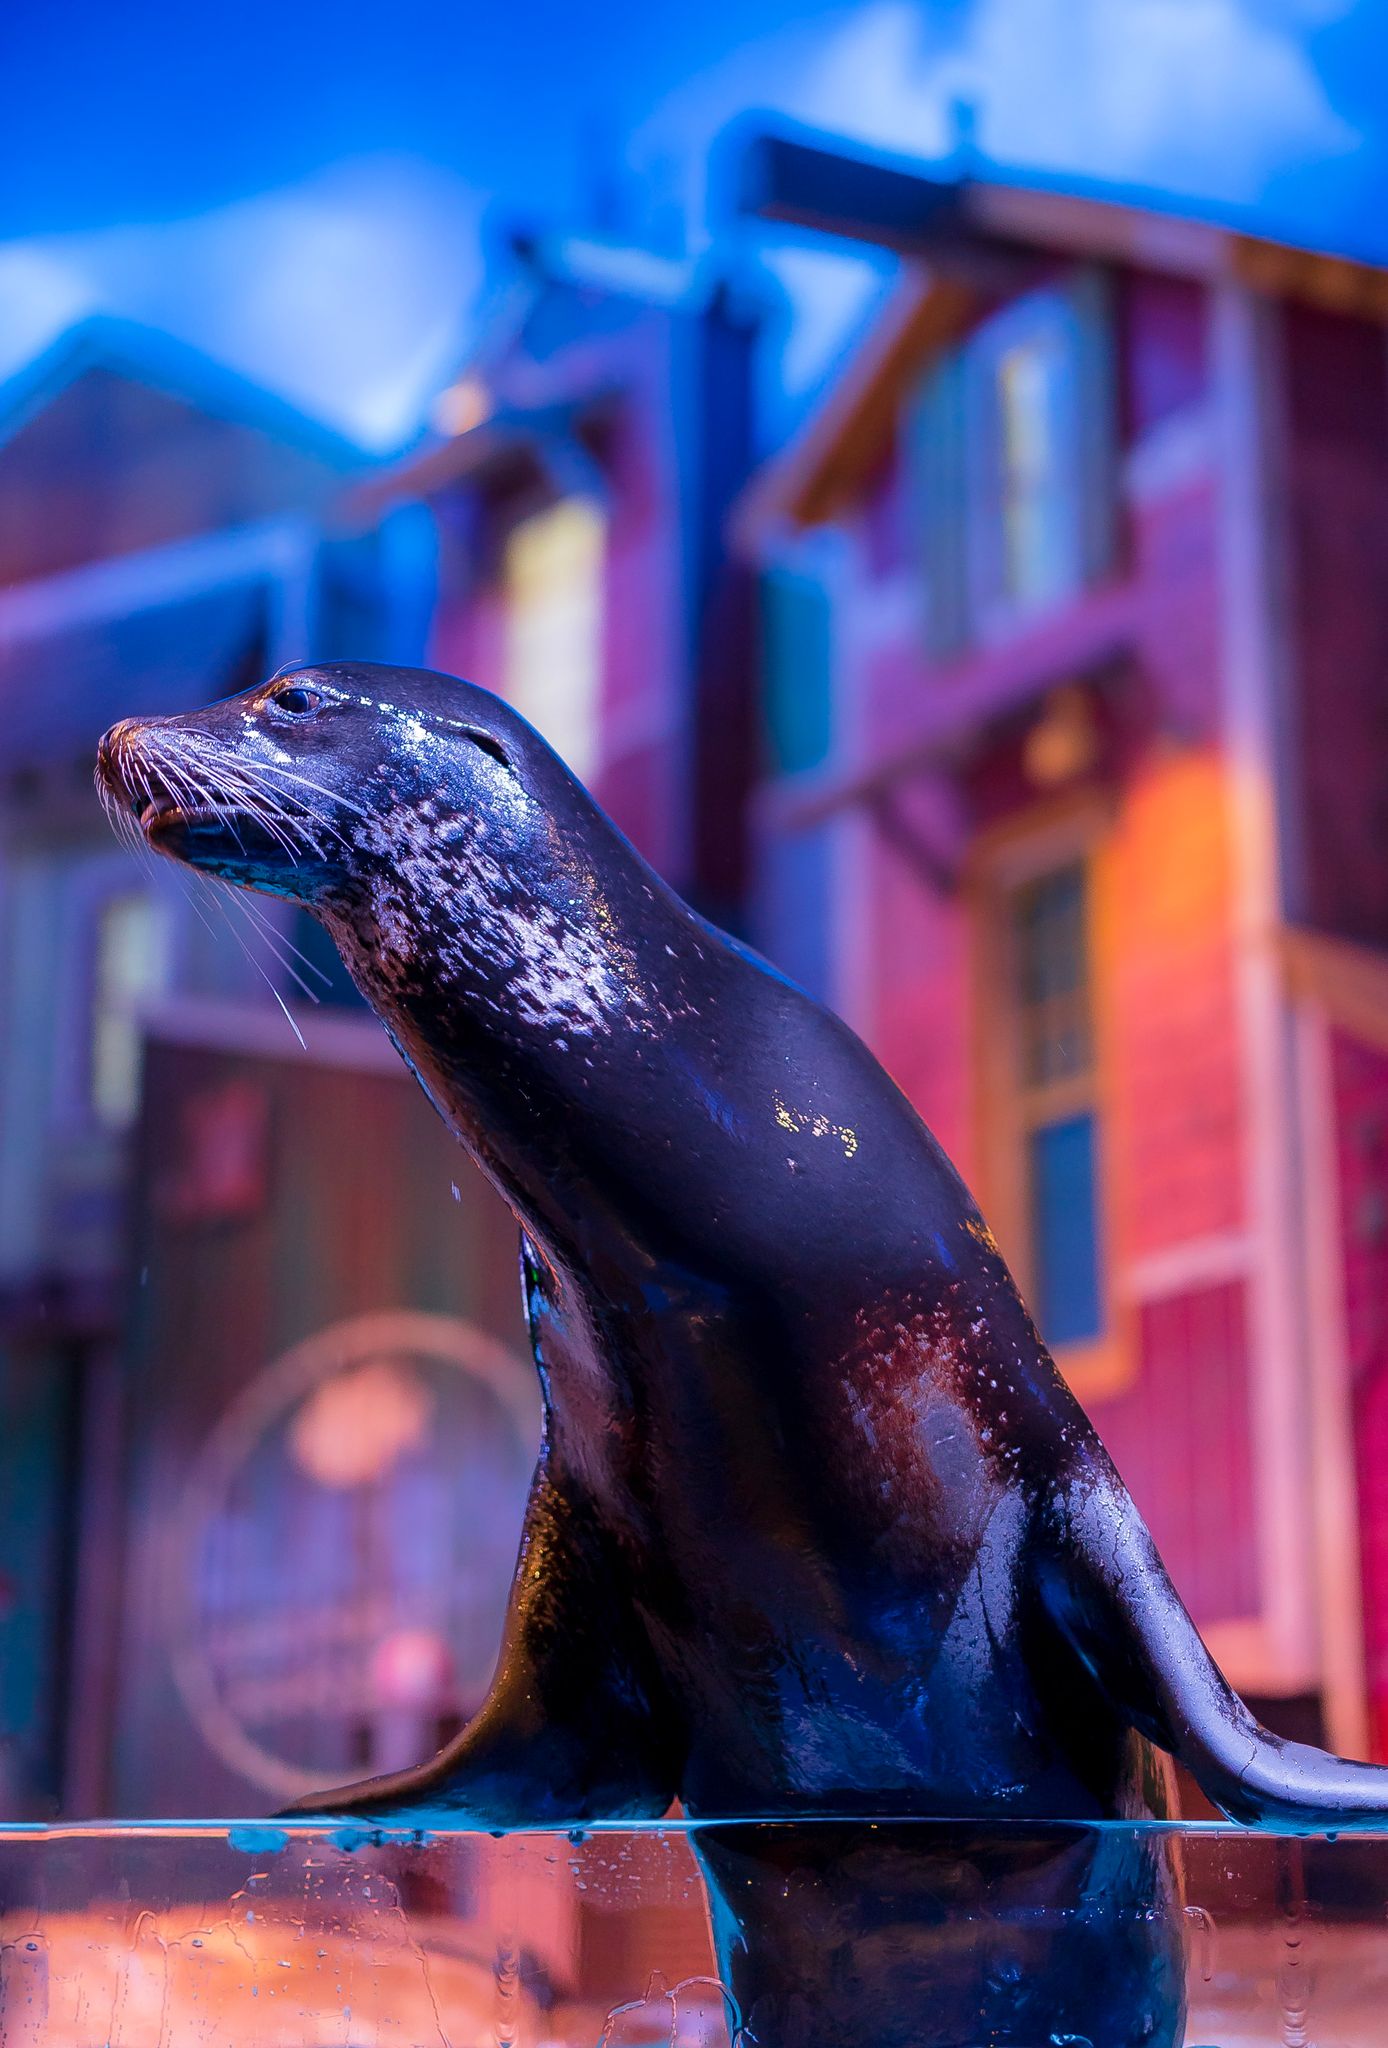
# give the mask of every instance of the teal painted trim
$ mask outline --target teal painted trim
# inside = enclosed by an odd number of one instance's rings
[[[781,773],[796,773],[818,766],[828,757],[832,743],[832,616],[828,594],[821,583],[804,574],[779,569],[768,572],[762,582],[761,617],[766,726],[773,767]]]

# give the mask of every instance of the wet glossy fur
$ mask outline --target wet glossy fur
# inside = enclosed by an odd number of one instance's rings
[[[320,1796],[306,1808],[390,1815],[437,1807],[492,1826],[662,1812],[678,1796],[692,1815],[910,1814],[1035,1821],[1149,1815],[1167,1810],[1167,1750],[1235,1817],[1333,1826],[1384,1817],[1388,1776],[1272,1737],[1253,1720],[1213,1667],[1096,1435],[1052,1363],[965,1188],[911,1107],[851,1031],[747,950],[701,921],[658,880],[533,731],[487,692],[425,672],[338,665],[305,670],[198,714],[120,727],[102,743],[101,782],[123,816],[135,805],[157,850],[226,878],[302,900],[321,918],[406,1060],[523,1223],[525,1295],[547,1419],[500,1668],[489,1703],[449,1751],[418,1770]],[[1165,1852],[1051,1838],[1023,1857],[969,1827],[949,1868],[979,1867],[1026,1901],[1089,1905],[1095,1961],[1057,1963],[1028,2006],[991,1938],[951,1944],[944,1868],[886,1830],[845,1857],[845,1833],[798,1831],[793,1852],[707,1838],[725,1964],[768,2045],[854,2039],[869,2008],[874,2041],[1037,2041],[1041,2006],[1104,2046],[1179,2038],[1179,1951]],[[811,1909],[789,1918],[783,1854],[793,1853]],[[1101,1899],[1131,1898],[1137,1918],[1103,1921]]]

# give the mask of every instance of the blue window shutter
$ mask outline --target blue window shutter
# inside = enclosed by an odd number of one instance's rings
[[[1034,1306],[1044,1340],[1053,1347],[1089,1341],[1102,1333],[1102,1308],[1099,1267],[1095,1118],[1088,1111],[1035,1129],[1028,1140]]]
[[[1086,584],[1102,578],[1113,566],[1117,537],[1117,429],[1116,376],[1112,280],[1107,270],[1091,267],[1077,271],[1068,288],[1075,329],[1077,410],[1076,432],[1079,475],[1081,571]]]
[[[938,661],[958,651],[967,640],[968,626],[965,504],[965,365],[957,349],[940,358],[929,370],[905,419],[905,441],[924,597],[924,632],[927,652]]]
[[[758,942],[784,974],[818,1000],[832,1002],[831,857],[831,827],[819,826],[778,836],[770,845],[761,881]]]
[[[767,572],[762,583],[762,647],[766,728],[773,766],[777,772],[794,773],[819,765],[829,754],[832,737],[832,662],[830,602],[823,585],[808,575],[778,569]]]

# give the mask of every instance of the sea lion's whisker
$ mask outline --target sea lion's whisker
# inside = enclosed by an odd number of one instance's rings
[[[168,761],[162,748],[156,742],[147,742],[134,761],[135,776],[146,803],[156,803],[161,795],[171,799],[178,807],[189,807],[193,801],[175,766]],[[143,842],[147,844],[143,830],[138,823],[135,828]],[[161,787],[155,789],[156,778]]]
[[[105,816],[117,838],[133,850],[138,846],[143,850],[143,841],[135,827],[128,805],[118,801],[98,765],[94,775],[95,787]]]
[[[202,879],[211,885],[210,900],[236,944],[279,1002],[280,996],[262,961],[257,958],[244,933],[238,929],[232,915],[233,908],[243,914],[249,913],[251,906],[239,886],[207,873]],[[172,867],[182,894],[205,928],[215,935],[216,927],[204,908],[201,899],[204,893],[180,864],[164,863],[164,872]],[[300,979],[288,962],[281,959],[281,963],[315,1004],[320,1000]],[[259,935],[268,939],[268,926]]]
[[[327,985],[332,978],[267,917],[264,909],[252,898],[238,891],[238,899],[253,918],[264,925],[267,931],[272,931],[282,945],[312,973]]]
[[[297,865],[304,837],[293,832],[293,822],[278,807],[261,802],[257,792],[237,785],[224,771],[221,764],[209,760],[200,752],[194,755],[201,773],[200,786],[211,808],[234,835],[243,852],[245,847],[236,831],[231,812],[238,809],[252,816],[278,844],[292,862]]]
[[[289,1024],[302,1049],[307,1049],[303,1035],[284,998],[262,961],[257,958],[242,932],[238,930],[231,915],[231,904],[235,902],[238,908],[242,907],[241,898],[231,885],[222,885],[215,899],[230,932],[251,964],[260,975]]]
[[[332,978],[305,954],[284,932],[280,930],[248,896],[238,891],[236,900],[242,913],[256,927],[261,938],[311,1001],[317,1004],[322,999],[303,979],[294,963],[298,962],[327,988]]]
[[[171,760],[165,750],[156,743],[149,747],[149,765],[179,809],[191,810],[199,807],[199,796],[190,786],[191,780],[184,765],[176,759]]]
[[[174,767],[161,747],[133,756],[127,753],[122,763],[122,776],[128,795],[117,794],[98,769],[96,780],[100,801],[118,839],[136,853],[151,873],[164,877],[174,874],[182,895],[206,930],[215,934],[216,927],[201,899],[202,894],[180,863],[169,861],[156,854],[136,818],[131,798],[154,802],[153,775],[158,775],[177,802],[189,802],[192,789],[205,799],[222,822],[231,824],[183,759]],[[204,877],[215,884],[211,899],[232,939],[269,990],[301,1046],[306,1042],[264,962],[257,956],[231,915],[230,906],[233,901],[244,910],[249,908],[239,890],[211,875]],[[273,947],[280,964],[312,1001],[320,1000],[291,965]],[[268,940],[268,930],[260,934]]]
[[[179,755],[179,775],[187,780],[182,782],[183,800],[190,809],[207,808],[234,839],[240,852],[245,855],[245,845],[236,824],[234,812],[218,801],[217,795],[195,777],[186,759]],[[160,770],[177,795],[181,783],[174,781],[174,773],[166,764],[164,750],[160,749]]]
[[[322,848],[316,836],[303,816],[287,810],[261,785],[249,778],[234,778],[228,774],[224,784],[228,795],[234,797],[274,835],[297,866],[300,852],[310,852],[321,858]]]
[[[142,755],[137,755],[133,761],[131,771],[137,786],[137,793],[143,800],[139,810],[157,801],[151,777],[150,765]],[[145,838],[138,821],[132,812],[136,829],[147,849],[149,843]]]
[[[283,810],[286,792],[274,788],[263,779],[268,776],[277,776],[296,789],[307,789],[365,818],[371,814],[299,773],[278,764],[260,760],[228,762],[219,758],[218,766],[226,775],[238,777],[247,785],[255,789],[268,801],[275,801],[285,817],[297,815],[308,818],[346,843],[345,836],[329,817],[302,797],[296,797],[297,814]]]
[[[278,775],[295,785],[307,789],[369,823],[375,815],[368,809],[353,802],[339,792],[315,782],[298,771],[287,768],[280,764],[257,759],[254,765],[259,772]]]
[[[292,980],[307,1000],[318,1006],[322,999],[303,977],[281,946],[282,935],[265,919],[257,915],[245,894],[229,884],[223,884],[226,894],[222,907],[229,913],[233,905],[240,916],[247,920],[259,941],[265,945],[281,968]],[[306,962],[312,971],[322,973],[310,962]],[[285,947],[293,943],[283,939]]]
[[[238,887],[216,876],[208,875],[204,878],[213,884],[211,900],[220,914],[227,930],[250,964],[266,985],[302,1048],[307,1049],[303,1034],[263,961],[259,959],[231,915],[232,905],[244,910],[245,901]],[[195,908],[209,931],[214,929],[197,904],[193,893],[194,885],[180,867],[177,871],[185,895]]]
[[[272,815],[308,850],[321,857],[323,849],[309,823],[346,843],[345,836],[327,819],[309,805],[301,804],[297,812],[286,809],[279,793],[258,779],[251,764],[227,762],[219,758],[212,761],[199,749],[196,756],[205,773],[215,776],[229,797],[238,797],[268,824]]]
[[[190,786],[242,844],[230,814],[221,807],[218,797],[239,805],[257,819],[297,865],[299,851],[289,834],[300,823],[275,803],[257,801],[260,792],[236,785],[244,779],[226,771],[221,763],[212,764],[199,753],[197,757],[201,774],[195,774],[186,760],[181,760],[177,780],[161,760],[160,770],[172,787]],[[217,900],[224,915],[230,922],[232,902],[238,914],[256,930],[258,937],[307,998],[317,1005],[321,999],[288,956],[293,953],[327,987],[330,978],[283,934],[278,931],[264,914],[238,890]],[[240,933],[234,933],[245,952],[253,958]],[[264,972],[262,963],[253,959],[258,971]],[[321,851],[313,840],[313,852]]]
[[[213,759],[206,757],[200,750],[185,746],[180,753],[184,773],[193,781],[208,805],[223,822],[230,822],[225,818],[222,806],[226,803],[246,808],[238,802],[239,793],[230,784]]]

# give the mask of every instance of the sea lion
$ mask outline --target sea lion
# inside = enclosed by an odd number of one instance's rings
[[[1233,1818],[1315,1829],[1388,1818],[1388,1772],[1278,1739],[1258,1724],[1214,1667],[1098,1437],[1055,1367],[967,1190],[908,1102],[848,1027],[665,887],[533,729],[491,693],[433,672],[339,663],[298,668],[207,710],[119,724],[101,742],[97,778],[110,808],[159,853],[234,883],[298,900],[320,919],[424,1090],[521,1219],[523,1286],[546,1420],[498,1673],[475,1721],[432,1763],[302,1802],[302,1812],[449,1816],[496,1828],[664,1813],[677,1797],[692,1818],[755,1815],[799,1826],[702,1835],[724,1967],[763,2043],[1037,2041],[1090,2038],[1097,2048],[1175,2040],[1181,2023],[1179,1929],[1162,1837],[1046,1824],[1140,1820],[1169,1811],[1168,1751]],[[1039,1908],[1054,1909],[1090,1941],[1018,1962]],[[957,1831],[855,1826],[875,1815],[958,1820]],[[985,1938],[983,1900],[1021,1900]]]

